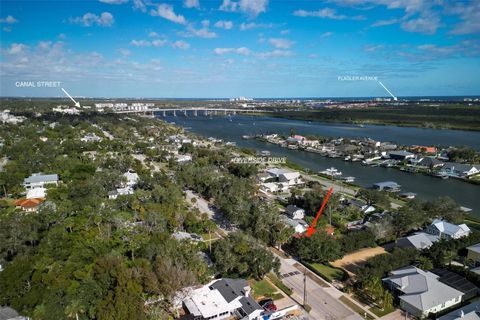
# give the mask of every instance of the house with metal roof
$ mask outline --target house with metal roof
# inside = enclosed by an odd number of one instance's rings
[[[471,231],[469,227],[465,224],[456,225],[439,219],[435,219],[425,230],[426,232],[430,234],[439,236],[440,238],[453,239],[457,239],[468,236]]]
[[[251,296],[251,289],[247,281],[243,279],[234,279],[225,278],[215,280],[204,286],[191,290],[187,296],[183,301],[184,308],[193,319],[203,320],[204,319],[225,319],[235,317],[244,320],[255,320],[260,319],[264,310]]]
[[[396,241],[396,246],[403,248],[414,248],[418,250],[428,249],[430,247],[436,242],[440,240],[439,236],[434,235],[423,232],[419,232],[412,235],[406,237],[398,238]]]
[[[50,174],[36,173],[31,175],[31,176],[24,179],[24,184],[23,182],[24,188],[28,190],[36,188],[42,188],[46,186],[51,184],[58,185],[58,183],[59,179],[57,174]]]
[[[400,299],[400,308],[409,314],[420,318],[424,318],[431,314],[435,314],[441,311],[461,303],[462,299],[463,293],[443,283],[438,280],[439,276],[430,272],[422,270],[413,266],[405,267],[391,272],[389,277],[382,279],[386,286]]]
[[[471,303],[465,306],[459,308],[445,315],[438,318],[438,320],[480,320],[480,300]]]
[[[294,205],[288,205],[286,208],[285,213],[289,218],[294,219],[303,219],[305,216],[305,210],[301,208]]]

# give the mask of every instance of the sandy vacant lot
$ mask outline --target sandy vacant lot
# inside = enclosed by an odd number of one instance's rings
[[[350,276],[354,275],[358,267],[360,266],[369,258],[380,254],[387,253],[383,247],[376,247],[372,248],[368,248],[357,251],[347,255],[342,258],[331,263],[332,266],[344,269]]]

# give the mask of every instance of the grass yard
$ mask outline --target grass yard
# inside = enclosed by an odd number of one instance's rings
[[[393,306],[389,308],[385,308],[384,311],[377,307],[373,307],[368,310],[370,311],[376,315],[376,316],[381,317],[382,317],[396,310],[395,309]]]
[[[252,286],[253,294],[255,298],[267,297],[276,300],[283,298],[283,295],[276,290],[267,280],[263,280],[259,281],[254,281],[251,286]]]
[[[268,277],[273,284],[278,288],[284,292],[285,294],[290,295],[293,293],[291,289],[284,284],[275,274],[269,272]]]
[[[316,263],[310,263],[312,264],[307,264],[308,267],[319,275],[323,278],[330,282],[334,280],[342,281],[346,276],[343,270],[329,266],[324,264]]]
[[[365,313],[366,315],[366,319],[372,320],[376,319],[375,318],[360,307],[345,296],[342,296],[338,299],[342,302],[349,307],[363,318],[365,317]]]

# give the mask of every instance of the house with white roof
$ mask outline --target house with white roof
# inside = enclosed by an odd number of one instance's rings
[[[425,230],[426,232],[430,234],[439,236],[440,238],[453,239],[457,239],[468,236],[471,231],[469,227],[465,224],[456,225],[439,219],[435,219]]]
[[[466,164],[448,162],[443,166],[442,171],[450,175],[460,177],[467,177],[480,173],[480,165]]]
[[[193,319],[216,319],[220,320],[230,318],[238,318],[242,320],[260,320],[264,310],[251,296],[251,289],[247,281],[243,279],[234,279],[224,278],[215,280],[204,286],[198,287],[191,290],[183,301],[183,306],[188,315],[191,315]]]
[[[39,188],[43,188],[47,185],[58,185],[58,183],[59,179],[57,174],[50,174],[36,173],[34,174],[33,174],[29,177],[24,179],[24,183],[23,184],[25,188],[27,191],[31,189]]]
[[[430,314],[434,314],[458,304],[462,301],[463,293],[443,283],[438,280],[439,276],[430,272],[422,270],[413,266],[405,267],[391,272],[389,277],[382,279],[385,285],[397,295],[400,301],[400,308],[411,315],[421,318],[427,317]]]
[[[297,185],[303,183],[299,172],[281,168],[272,168],[267,170],[267,173],[271,176],[278,179],[278,182],[285,183],[289,186]]]

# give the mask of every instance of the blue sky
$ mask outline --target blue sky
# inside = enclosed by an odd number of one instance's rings
[[[320,97],[385,96],[386,92],[374,81],[338,81],[339,76],[376,76],[397,96],[424,95],[480,95],[480,1],[416,0],[192,0],[161,1],[145,0],[55,1],[25,1],[1,0],[0,9],[0,96],[63,96],[59,88],[19,88],[14,84],[18,81],[61,81],[63,87],[76,96],[103,97],[174,97],[184,98],[203,97]]]

